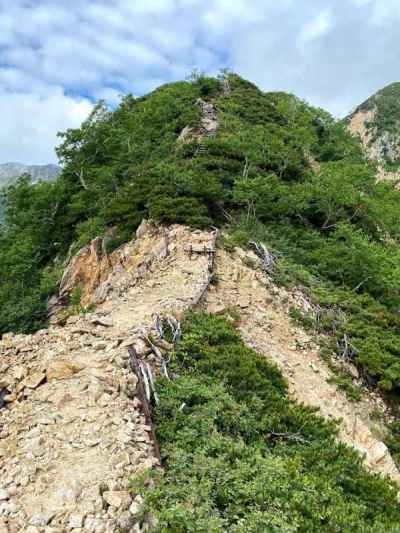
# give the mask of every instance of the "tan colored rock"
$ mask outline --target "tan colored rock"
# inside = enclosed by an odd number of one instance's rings
[[[74,513],[70,515],[68,525],[71,529],[83,528],[84,518],[83,514]]]
[[[113,507],[120,509],[128,509],[131,502],[131,497],[129,492],[125,491],[107,491],[103,493],[103,498],[106,503]]]
[[[42,371],[38,371],[29,375],[23,380],[22,385],[24,387],[31,389],[35,389],[44,382],[46,378],[46,374]]]
[[[33,514],[29,519],[29,525],[39,527],[43,527],[47,525],[51,520],[54,516],[54,513],[50,512],[40,512]]]
[[[210,305],[208,310],[211,314],[218,315],[223,315],[227,310],[226,306],[224,304],[220,303],[211,304]]]
[[[46,377],[48,381],[54,380],[58,380],[67,379],[73,376],[77,373],[81,371],[83,367],[69,360],[59,359],[60,360],[55,360],[50,363],[46,370]]]

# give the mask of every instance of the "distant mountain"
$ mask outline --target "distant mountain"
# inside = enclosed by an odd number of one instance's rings
[[[55,179],[60,174],[61,170],[59,166],[54,164],[42,165],[26,165],[13,162],[0,164],[0,187],[8,184],[23,174],[26,173],[31,175],[33,182],[36,182],[41,180],[48,181]]]
[[[347,118],[348,125],[352,132],[359,135],[369,157],[373,160],[377,161],[386,166],[396,167],[400,167],[400,82],[395,82],[382,89],[373,95],[355,109]]]

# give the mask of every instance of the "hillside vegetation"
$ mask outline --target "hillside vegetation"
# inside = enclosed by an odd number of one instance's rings
[[[183,338],[170,366],[174,380],[163,379],[158,385],[160,400],[155,417],[157,432],[167,467],[163,474],[156,477],[156,485],[146,491],[146,504],[142,514],[152,512],[158,520],[155,531],[204,533],[241,532],[384,532],[398,531],[400,523],[400,512],[393,491],[385,481],[366,472],[357,453],[335,440],[335,424],[325,422],[311,410],[288,399],[286,385],[277,368],[264,358],[245,346],[236,330],[222,318],[199,314],[188,316],[184,325]]]
[[[101,102],[80,129],[69,130],[62,134],[58,154],[65,168],[57,182],[32,185],[25,177],[6,191],[6,224],[0,236],[0,331],[30,331],[42,325],[46,318],[46,301],[59,280],[63,258],[109,228],[118,228],[109,246],[114,247],[130,237],[142,219],[150,217],[166,223],[178,222],[196,226],[227,225],[235,243],[246,244],[249,239],[257,238],[281,254],[278,277],[281,282],[301,283],[318,306],[318,316],[306,318],[317,322],[318,329],[332,336],[332,349],[340,350],[345,337],[350,347],[344,355],[353,358],[369,381],[387,390],[396,391],[400,384],[400,326],[398,312],[400,301],[399,239],[400,235],[400,193],[387,183],[375,184],[375,168],[365,161],[358,141],[324,111],[313,108],[293,96],[281,93],[263,93],[252,84],[234,75],[228,75],[231,93],[225,97],[220,79],[200,77],[190,81],[166,85],[141,98],[126,97],[115,111],[109,113]],[[216,136],[203,138],[201,152],[196,135],[183,142],[177,140],[185,126],[198,127],[201,112],[197,99],[212,101],[218,112],[219,128]]]
[[[189,81],[166,85],[141,98],[126,97],[115,111],[108,111],[101,102],[81,128],[62,132],[58,155],[64,170],[56,182],[32,184],[25,176],[5,191],[5,223],[0,232],[0,332],[13,331],[30,332],[46,324],[46,301],[56,289],[67,257],[98,235],[110,234],[107,245],[110,250],[130,238],[143,218],[152,218],[165,224],[176,222],[196,227],[223,227],[222,246],[248,246],[249,240],[261,240],[278,259],[273,275],[278,283],[301,285],[314,307],[307,315],[295,308],[292,316],[321,336],[327,358],[354,362],[366,384],[389,394],[396,414],[400,389],[400,193],[389,183],[376,183],[376,167],[366,160],[359,142],[325,111],[316,109],[292,95],[264,92],[234,74],[225,74],[219,79],[198,76]],[[214,457],[217,474],[240,458],[248,470],[235,472],[234,493],[241,493],[255,468],[260,476],[253,479],[258,491],[274,460],[274,476],[293,484],[291,473],[303,462],[302,473],[311,468],[314,447],[279,439],[272,444],[280,456],[278,463],[260,443],[277,413],[265,413],[269,423],[252,420],[253,428],[242,428],[233,413],[244,411],[250,417],[249,403],[236,388],[243,376],[231,376],[235,384],[221,384],[221,375],[212,365],[206,352],[210,365],[207,377],[205,368],[182,371],[181,381],[165,385],[165,394],[180,401],[181,387],[194,391],[193,405],[201,402],[206,428],[215,420],[215,437],[205,450],[192,449],[191,422],[186,416],[187,428],[182,435],[177,418],[161,424],[160,432],[162,443],[171,438],[171,478],[153,498],[155,507],[171,508],[171,498],[179,501],[175,482],[183,483],[182,490],[194,491],[195,480],[210,479],[209,456]],[[332,440],[332,429],[313,419],[310,429],[322,459],[310,473],[309,488],[300,482],[298,494],[290,491],[271,504],[278,514],[274,525],[270,511],[256,507],[249,531],[273,530],[280,531],[320,531],[322,523],[327,531],[392,531],[381,527],[377,500],[398,529],[400,523],[389,486],[364,473],[355,454],[345,451],[341,460]],[[215,531],[240,531],[240,510],[225,492],[212,502],[207,494],[199,520],[215,517]],[[287,422],[272,424],[279,428],[299,428],[302,410],[290,407],[279,377],[254,359],[254,381],[260,380],[285,404],[290,413],[273,406]],[[211,103],[218,117],[218,130],[205,136],[200,127],[204,102]],[[260,388],[250,400],[263,416],[266,405]],[[210,380],[210,388],[222,398],[219,406],[196,380]],[[201,531],[200,522],[186,529],[177,521],[169,531]],[[400,451],[396,423],[389,443],[393,452]],[[189,467],[187,474],[175,470],[176,457]],[[311,517],[307,519],[306,493],[312,495]],[[348,377],[339,377],[340,384],[352,392]],[[254,457],[257,450],[260,460],[244,462],[244,457]],[[323,505],[320,492],[331,495]],[[223,513],[235,514],[235,519],[222,517]],[[353,508],[345,517],[347,501]],[[209,491],[209,481],[199,489]],[[353,520],[346,530],[345,518]],[[297,520],[289,527],[289,516]],[[182,138],[183,130],[191,132]]]

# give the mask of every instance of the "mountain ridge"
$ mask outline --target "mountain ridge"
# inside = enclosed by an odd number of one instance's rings
[[[31,176],[33,183],[40,181],[49,181],[58,177],[61,172],[61,167],[55,164],[29,165],[16,162],[8,162],[4,163],[0,163],[0,187],[9,184],[23,174],[28,174]]]
[[[7,358],[3,371],[8,380],[0,384],[0,415],[10,421],[12,454],[4,471],[3,508],[10,513],[21,503],[30,507],[14,512],[23,524],[70,525],[88,530],[115,531],[116,520],[125,531],[140,506],[140,522],[151,520],[157,531],[389,531],[399,528],[398,486],[389,479],[369,473],[364,465],[398,479],[400,452],[400,192],[390,183],[377,180],[376,163],[365,157],[361,140],[325,111],[286,93],[266,93],[231,72],[217,78],[196,75],[190,80],[165,85],[140,98],[126,97],[112,112],[100,103],[81,127],[63,132],[57,153],[63,168],[59,180],[34,184],[22,179],[4,191],[5,219],[0,235],[0,329]],[[54,446],[66,452],[71,466],[78,455],[109,465],[114,452],[102,438],[109,410],[125,392],[134,393],[134,409],[114,415],[124,445],[118,454],[118,483],[113,468],[87,468],[82,488],[75,483],[78,474],[52,453],[53,431],[62,438]],[[131,514],[126,465],[136,466],[144,429],[160,453],[163,469],[149,474],[154,479],[132,480],[138,499]],[[31,469],[27,482],[15,469],[20,449],[31,449],[37,466],[54,460],[60,474],[50,469],[44,478]],[[49,476],[53,485],[72,483],[79,516],[64,516],[61,501],[54,502]],[[31,517],[33,494],[37,493],[45,514]],[[134,371],[135,392],[117,377]],[[38,428],[21,433],[32,409]],[[43,424],[42,407],[53,395],[56,401]],[[74,423],[70,441],[63,433],[66,423]],[[92,505],[88,506],[90,480],[95,479]],[[147,429],[130,423],[144,415]],[[82,418],[68,413],[69,408],[84,410]],[[13,487],[21,481],[27,491]]]

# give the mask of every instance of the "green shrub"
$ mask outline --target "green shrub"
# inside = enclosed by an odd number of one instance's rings
[[[174,357],[171,369],[174,380],[160,379],[156,384],[161,399],[155,415],[156,430],[165,464],[163,474],[158,475],[155,488],[146,490],[145,512],[152,512],[158,520],[156,531],[192,532],[329,531],[346,531],[363,532],[396,531],[400,526],[400,516],[394,486],[375,475],[366,472],[357,453],[335,441],[336,431],[333,424],[325,422],[310,409],[289,400],[285,382],[276,367],[244,345],[236,331],[224,319],[195,313],[185,322],[182,341]]]

